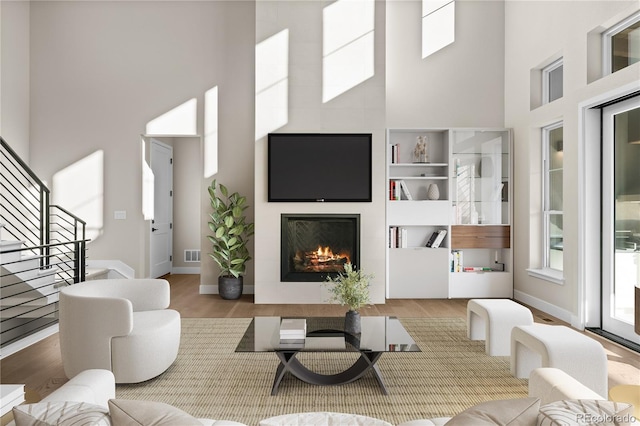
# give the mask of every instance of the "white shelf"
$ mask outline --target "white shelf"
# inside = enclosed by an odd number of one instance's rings
[[[508,272],[501,272],[490,271],[486,272],[465,272],[451,273],[449,289],[449,298],[513,298],[513,292],[512,274]]]
[[[510,247],[498,248],[480,247],[472,249],[451,246],[451,227],[459,221],[470,222],[472,211],[478,212],[478,221],[484,225],[494,222],[508,226],[512,217],[509,178],[511,174],[511,159],[509,153],[511,145],[510,131],[506,129],[387,129],[387,152],[386,185],[390,187],[390,181],[403,181],[412,199],[386,200],[387,227],[403,228],[403,243],[408,248],[387,248],[387,297],[392,298],[457,298],[480,297],[513,297],[512,253]],[[506,271],[451,272],[451,250],[461,249],[465,254],[464,265],[490,265],[496,257],[505,265]],[[417,139],[425,135],[428,140],[427,151],[429,163],[414,163],[412,155]],[[443,229],[449,231],[440,248],[435,249],[423,247],[432,233]],[[429,200],[431,184],[438,187],[439,199]],[[401,198],[408,198],[405,191],[401,191]]]
[[[433,226],[442,225],[446,227],[449,223],[450,211],[450,203],[446,200],[420,200],[416,201],[402,200],[388,202],[387,217],[388,225],[393,226],[412,225],[416,226],[425,225]]]

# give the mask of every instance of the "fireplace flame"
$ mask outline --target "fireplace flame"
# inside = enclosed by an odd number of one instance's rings
[[[319,246],[315,253],[316,255],[314,260],[317,260],[318,263],[330,262],[344,260],[348,263],[349,261],[349,253],[344,253],[334,254],[330,247],[323,247]]]
[[[318,249],[305,252],[297,252],[294,258],[295,268],[297,271],[312,272],[341,272],[344,264],[351,262],[349,252],[334,253],[330,246],[318,246]]]

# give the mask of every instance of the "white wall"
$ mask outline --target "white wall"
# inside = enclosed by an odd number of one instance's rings
[[[0,134],[18,155],[28,164],[29,160],[29,101],[30,51],[29,47],[30,39],[30,1],[1,1],[0,6]]]
[[[640,76],[640,63],[603,78],[596,78],[599,49],[586,43],[593,38],[590,33],[601,32],[638,9],[638,1],[560,1],[548,2],[526,1],[508,1],[505,10],[505,70],[505,126],[514,128],[515,148],[514,152],[515,254],[515,289],[517,297],[542,308],[568,321],[578,312],[578,268],[579,238],[578,219],[579,211],[578,148],[580,103],[632,82],[637,82]],[[564,286],[527,275],[526,268],[539,268],[541,264],[541,151],[540,128],[559,120],[564,120]],[[531,91],[532,70],[545,65],[559,56],[564,56],[564,97],[549,104],[533,108],[531,98],[539,97],[538,93]],[[588,231],[599,236],[600,229],[592,229]]]
[[[255,286],[255,303],[325,303],[329,297],[321,283],[280,282],[280,214],[285,213],[359,213],[361,217],[361,266],[365,272],[376,275],[371,284],[371,299],[373,303],[385,303],[385,224],[384,217],[386,192],[384,183],[385,129],[385,50],[384,46],[385,24],[384,3],[371,1],[359,2],[362,7],[374,6],[373,32],[373,45],[369,45],[362,55],[369,58],[374,55],[373,75],[334,98],[323,103],[323,62],[331,59],[323,59],[323,25],[333,34],[349,34],[348,29],[366,27],[370,22],[364,22],[368,13],[361,11],[353,14],[347,9],[330,9],[345,6],[345,2],[318,1],[306,2],[274,1],[258,1],[256,7],[256,41],[259,51],[271,42],[276,46],[266,61],[256,63],[256,82],[262,82],[274,75],[275,81],[282,81],[275,71],[280,64],[288,93],[277,102],[264,102],[262,97],[267,92],[259,91],[256,109],[257,129],[255,156],[256,171],[255,180],[256,235],[255,256],[256,277]],[[267,203],[266,161],[267,132],[356,132],[373,134],[373,202],[367,203]],[[333,11],[346,18],[343,26],[332,27]],[[288,58],[288,62],[277,64],[277,58]],[[363,62],[354,62],[351,67],[361,66]]]
[[[503,127],[504,120],[504,3],[500,1],[455,1],[455,42],[423,59],[421,47],[421,25],[422,1],[389,0],[387,4],[387,33],[386,50],[387,54],[386,107],[388,127]]]
[[[98,229],[99,235],[88,245],[91,259],[118,259],[133,267],[137,276],[146,276],[148,267],[145,255],[149,229],[141,214],[141,152],[140,135],[146,132],[147,123],[192,99],[197,101],[195,116],[190,117],[192,133],[203,134],[205,113],[215,111],[220,124],[217,133],[220,145],[217,177],[232,188],[243,192],[252,198],[253,176],[253,51],[255,23],[253,2],[81,2],[47,1],[31,3],[31,149],[33,166],[46,180],[98,150],[104,151],[104,185],[102,193],[91,194],[102,202],[103,222]],[[206,244],[208,200],[204,189],[212,177],[201,177],[200,225],[203,250]],[[204,260],[201,280],[205,282],[215,280],[217,272],[213,262]],[[217,108],[204,108],[205,93],[216,86],[219,93]],[[113,210],[127,210],[127,220],[113,221]]]
[[[173,138],[173,144],[174,154],[173,159],[174,193],[173,268],[200,268],[200,262],[193,263],[184,261],[184,250],[200,249],[201,219],[202,212],[200,207],[201,197],[200,198],[202,175],[202,154],[200,138],[186,138]]]

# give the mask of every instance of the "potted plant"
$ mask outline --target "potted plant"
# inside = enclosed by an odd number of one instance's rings
[[[348,311],[345,316],[345,331],[352,334],[358,334],[361,332],[360,323],[360,315],[359,310],[370,303],[369,284],[374,275],[367,275],[361,270],[356,270],[351,263],[344,264],[344,273],[340,273],[334,278],[328,276],[325,281],[331,295],[329,301],[339,303],[343,306],[348,306]]]
[[[228,189],[214,179],[208,189],[213,211],[210,215],[209,228],[214,234],[207,236],[212,245],[212,253],[208,253],[219,266],[221,270],[218,282],[220,296],[224,299],[237,299],[242,295],[243,279],[247,261],[251,259],[247,246],[250,237],[254,232],[254,223],[247,223],[244,211],[248,208],[245,197],[236,192],[229,195]]]

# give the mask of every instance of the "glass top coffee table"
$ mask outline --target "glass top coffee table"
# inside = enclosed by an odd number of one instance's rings
[[[317,385],[337,385],[349,383],[359,379],[366,373],[371,370],[384,395],[388,394],[379,369],[376,363],[384,352],[420,352],[420,349],[398,319],[394,317],[380,316],[362,316],[361,321],[361,334],[353,335],[344,332],[344,317],[306,317],[306,339],[295,342],[280,342],[280,324],[283,317],[255,317],[250,324],[237,347],[235,352],[274,352],[280,360],[276,372],[271,395],[277,395],[278,387],[287,371],[304,382]],[[305,367],[295,356],[300,352],[359,352],[360,356],[355,363],[340,373],[328,375],[314,372]]]

